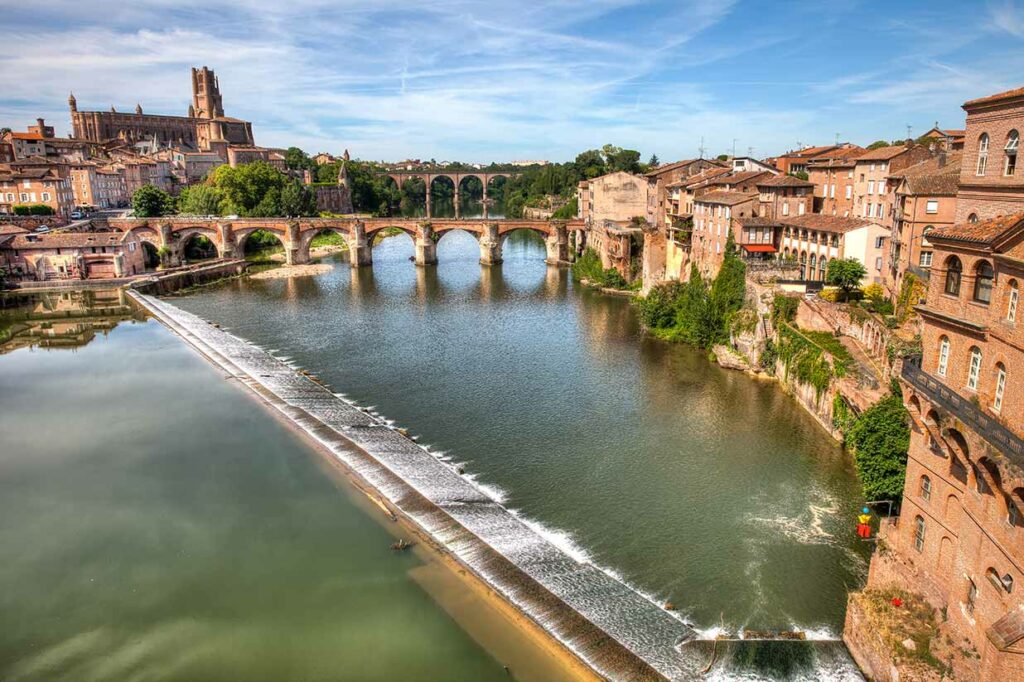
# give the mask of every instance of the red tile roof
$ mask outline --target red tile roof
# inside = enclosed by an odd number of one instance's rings
[[[780,176],[774,176],[756,183],[758,187],[764,186],[773,187],[813,187],[814,183],[789,175],[782,175]]]
[[[1001,216],[973,223],[963,223],[929,232],[928,236],[929,242],[934,239],[989,244],[1010,230],[1024,224],[1024,213]]]
[[[872,224],[876,224],[873,220],[861,218],[845,217],[822,214],[806,214],[802,216],[782,217],[778,219],[778,224],[804,229],[811,229],[837,233],[845,233]]]
[[[857,157],[857,162],[866,161],[888,160],[900,155],[912,147],[904,145],[892,145],[890,146],[882,147],[867,151],[863,154]]]
[[[696,202],[720,204],[729,206],[751,201],[759,195],[755,192],[714,191],[705,194],[695,199]]]
[[[961,107],[966,108],[970,106],[995,102],[1000,100],[1020,97],[1024,97],[1024,87],[1023,87],[967,101]]]
[[[764,174],[770,174],[770,172],[765,170],[757,170],[755,171],[747,171],[719,177],[715,178],[710,184],[739,184],[757,177]]]
[[[56,232],[40,234],[36,233],[18,235],[7,244],[8,248],[18,249],[73,248],[81,248],[118,245],[128,237],[131,233],[113,232]]]
[[[962,152],[953,152],[946,155],[944,165],[939,166],[941,157],[937,156],[906,168],[889,176],[896,178],[902,178],[907,182],[907,194],[942,196],[955,196],[957,192],[962,158]]]

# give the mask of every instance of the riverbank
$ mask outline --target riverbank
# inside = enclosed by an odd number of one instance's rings
[[[503,603],[508,614],[518,614],[520,626],[549,642],[567,671],[577,676],[590,669],[608,678],[647,678],[690,679],[707,661],[702,649],[680,653],[676,644],[693,639],[695,633],[678,619],[599,569],[571,558],[434,456],[370,414],[334,396],[326,388],[254,346],[162,301],[130,294],[193,347],[257,394],[262,400],[323,448],[336,461],[382,498],[390,511],[404,516],[423,544],[447,555],[460,573],[480,581],[475,592]],[[637,624],[643,624],[643,637],[633,632]]]

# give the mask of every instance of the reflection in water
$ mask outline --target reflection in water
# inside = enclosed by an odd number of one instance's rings
[[[70,348],[83,346],[91,341],[97,333],[105,335],[123,321],[140,321],[146,318],[145,313],[133,305],[121,289],[99,290],[25,292],[0,294],[0,353],[6,353],[21,347]]]

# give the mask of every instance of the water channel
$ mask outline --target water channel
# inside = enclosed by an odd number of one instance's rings
[[[567,271],[543,265],[544,243],[526,232],[512,233],[504,247],[504,264],[483,269],[474,237],[458,231],[441,238],[436,268],[415,268],[412,242],[403,234],[375,245],[373,268],[351,269],[340,256],[329,273],[317,277],[230,281],[172,301],[315,372],[332,386],[407,428],[573,554],[607,570],[660,602],[672,602],[680,616],[704,631],[797,628],[814,638],[835,638],[841,630],[846,592],[863,582],[868,548],[858,544],[850,522],[861,502],[850,459],[778,386],[713,366],[700,352],[644,337],[629,302],[576,287]],[[457,653],[427,661],[421,679],[490,679],[497,665],[427,598],[378,538],[387,533],[365,519],[303,447],[233,388],[217,384],[210,369],[152,322],[120,326],[74,355],[22,350],[0,359],[5,413],[44,429],[47,418],[78,412],[57,447],[24,437],[13,463],[2,461],[4,519],[15,519],[7,547],[36,533],[50,538],[17,569],[0,569],[4,590],[24,580],[30,587],[6,614],[32,611],[32,594],[54,612],[70,597],[89,603],[94,594],[47,592],[37,578],[50,564],[75,561],[85,568],[74,589],[106,589],[100,596],[141,620],[144,610],[167,609],[166,623],[147,621],[155,644],[140,636],[138,646],[167,646],[177,638],[212,636],[219,618],[252,621],[249,634],[217,635],[242,662],[260,638],[323,627],[318,649],[289,648],[278,664],[294,666],[299,652],[337,662],[327,651],[364,620],[343,615],[350,608],[373,623],[360,638],[394,626],[407,644]],[[171,578],[149,565],[151,583],[86,585],[106,551],[172,560]],[[290,583],[311,581],[327,593],[297,606],[281,624],[263,613]],[[16,636],[0,636],[0,660],[21,650],[20,665],[36,665],[25,649],[34,631],[10,614]],[[210,604],[210,621],[196,624],[181,616],[203,596],[185,595],[193,583],[212,595],[221,581],[232,586]],[[399,649],[359,679],[386,679],[403,660],[428,660],[423,650]],[[128,498],[110,499],[105,481],[123,441],[132,457],[110,487]],[[68,520],[46,508],[84,492],[90,505]],[[125,630],[88,635],[139,655]],[[49,642],[57,658],[77,646],[72,617],[65,638]],[[833,660],[829,669],[804,670],[809,679],[852,674]],[[165,491],[145,469],[154,465],[181,486]],[[40,502],[6,492],[37,486],[47,492]],[[138,393],[145,384],[152,394],[126,402],[115,398]],[[272,569],[282,575],[268,587],[260,583]],[[163,557],[184,545],[195,555]],[[25,407],[50,400],[45,414]],[[165,514],[176,521],[167,530],[158,522]]]

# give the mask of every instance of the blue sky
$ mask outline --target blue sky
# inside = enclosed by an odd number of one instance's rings
[[[827,144],[839,137],[858,143],[905,136],[908,123],[917,136],[938,121],[944,127],[962,127],[964,100],[1024,85],[1024,0],[974,0],[921,2],[833,0],[823,2],[564,0],[548,2],[445,0],[228,0],[82,0],[29,3],[0,0],[0,71],[6,75],[0,93],[0,123],[19,130],[43,115],[65,135],[69,130],[66,97],[73,89],[81,109],[132,109],[138,100],[148,113],[185,114],[190,99],[189,66],[209,65],[219,76],[227,114],[253,121],[257,143],[269,146],[299,145],[310,152],[349,150],[363,159],[436,158],[483,162],[519,159],[569,160],[582,150],[610,143],[658,155],[664,161],[696,156],[702,135],[708,155],[735,150],[763,157],[803,144]]]

